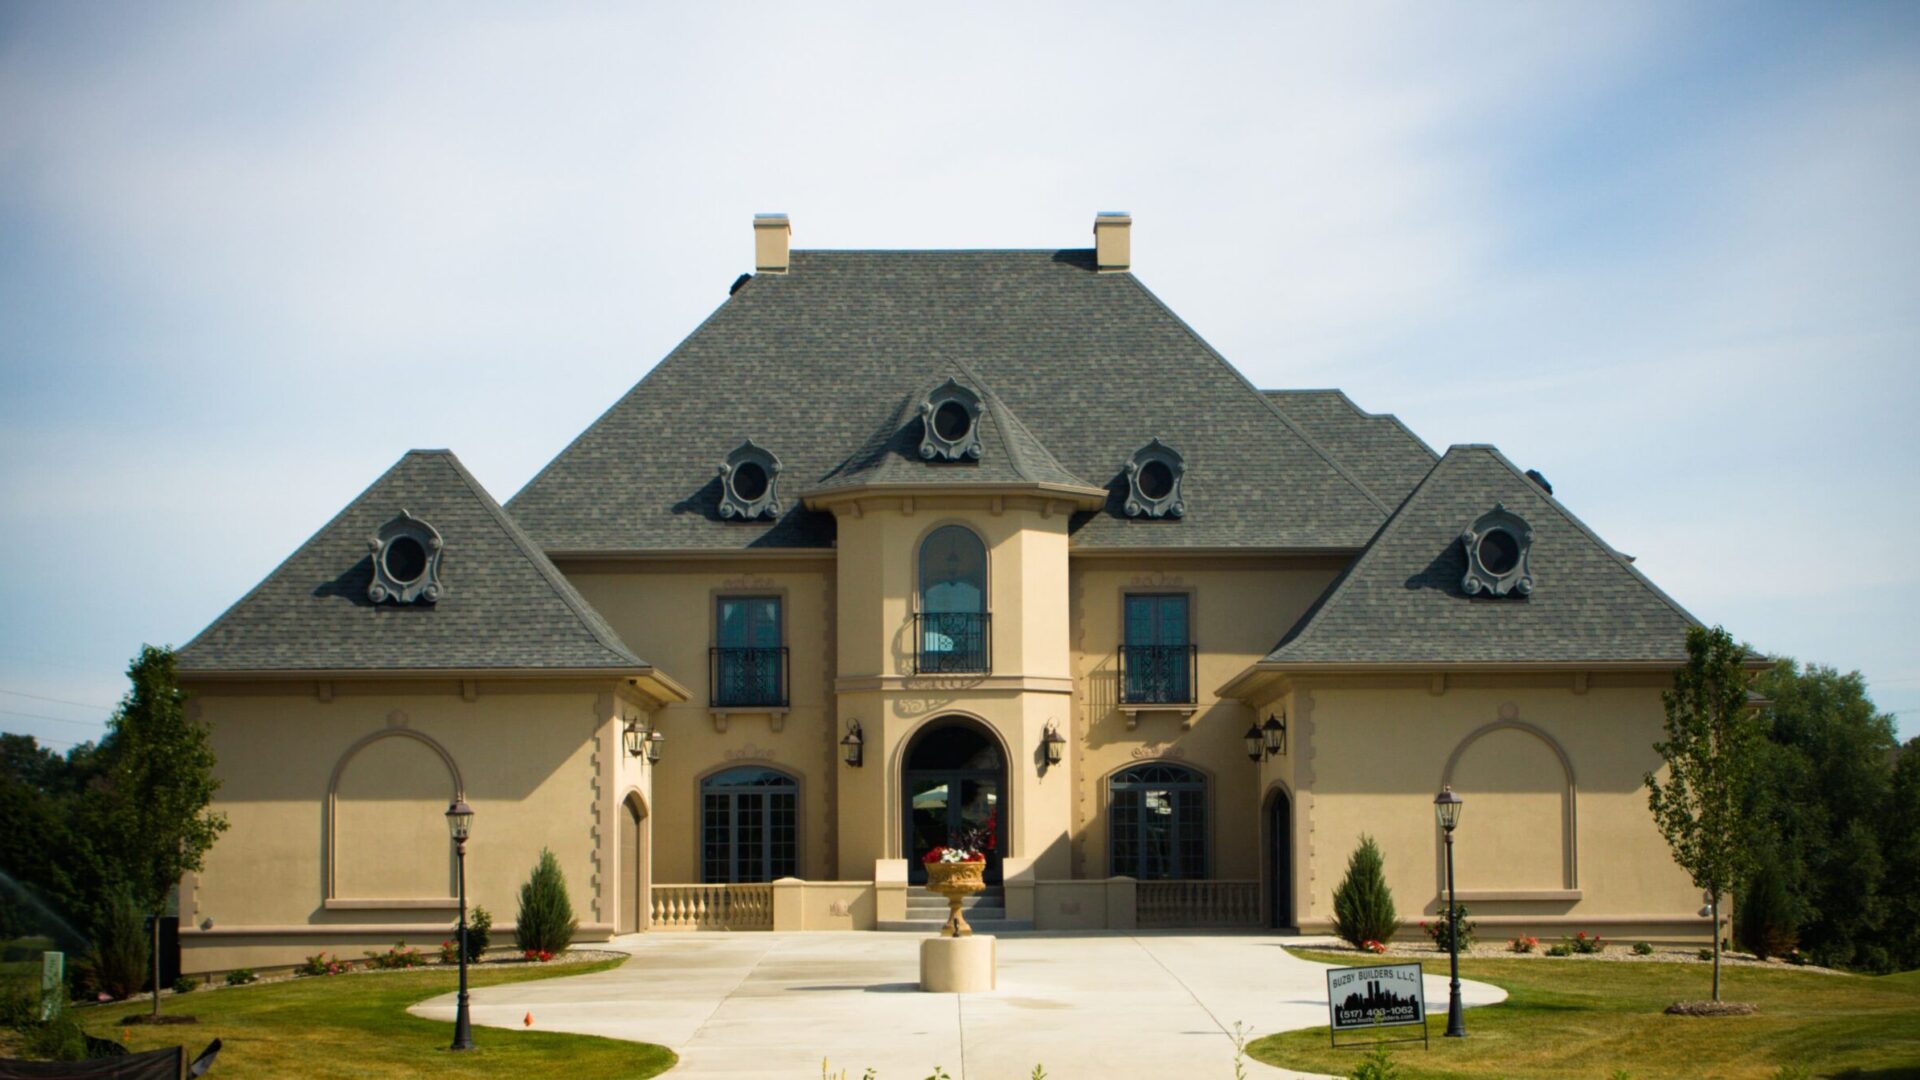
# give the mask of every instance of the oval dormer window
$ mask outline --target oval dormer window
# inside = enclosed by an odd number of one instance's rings
[[[778,516],[781,509],[777,494],[777,486],[781,465],[776,455],[748,439],[729,454],[718,470],[721,485],[720,516],[724,519],[749,521]]]
[[[1183,458],[1178,452],[1155,438],[1135,453],[1124,468],[1128,488],[1124,510],[1131,517],[1162,518],[1181,518],[1186,510],[1181,489],[1184,472]]]
[[[1530,550],[1533,533],[1526,521],[1497,503],[1493,510],[1480,516],[1460,536],[1466,559],[1466,568],[1461,582],[1463,591],[1470,597],[1482,593],[1495,597],[1513,594],[1524,597],[1530,595],[1534,586],[1530,565]]]
[[[436,603],[443,595],[440,573],[443,545],[440,535],[434,527],[403,509],[399,515],[381,527],[368,542],[373,571],[367,590],[369,599],[378,604]]]
[[[924,460],[961,461],[977,461],[981,455],[979,422],[985,411],[982,398],[950,377],[945,383],[934,389],[920,405],[923,432],[919,452]]]

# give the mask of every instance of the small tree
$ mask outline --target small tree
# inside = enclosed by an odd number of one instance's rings
[[[1668,767],[1665,783],[1653,772],[1645,776],[1651,810],[1678,863],[1709,896],[1713,927],[1712,1000],[1721,1000],[1721,898],[1751,871],[1755,857],[1749,820],[1742,811],[1763,736],[1763,725],[1748,701],[1749,680],[1743,665],[1744,651],[1723,628],[1693,628],[1687,633],[1687,664],[1675,673],[1673,689],[1662,693],[1667,739],[1654,745]]]
[[[1367,941],[1389,942],[1397,932],[1399,924],[1391,893],[1384,878],[1384,859],[1373,837],[1363,835],[1358,846],[1351,856],[1345,876],[1334,894],[1335,929],[1338,936],[1358,949]]]
[[[186,716],[184,692],[178,688],[173,651],[146,645],[127,670],[132,686],[109,721],[109,732],[101,745],[102,775],[90,801],[91,835],[109,871],[123,881],[136,908],[153,917],[152,956],[153,1014],[159,1015],[159,926],[170,895],[184,874],[202,870],[204,855],[227,825],[225,817],[208,809],[219,783],[213,773],[215,761],[206,726]]]
[[[530,878],[520,889],[518,915],[515,932],[517,946],[523,952],[561,953],[569,946],[577,927],[565,883],[557,859],[550,850],[544,848]]]

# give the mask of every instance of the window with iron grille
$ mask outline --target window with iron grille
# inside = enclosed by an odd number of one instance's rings
[[[788,703],[787,680],[787,650],[782,643],[781,599],[777,596],[729,596],[719,598],[716,615],[717,644],[711,651],[709,704],[718,707],[785,707]]]
[[[983,673],[991,670],[990,617],[987,613],[987,567],[985,546],[978,535],[965,527],[949,525],[933,530],[922,543],[919,559],[920,590],[918,611],[915,616],[916,670],[920,673]]]
[[[703,883],[766,882],[797,874],[797,781],[782,772],[759,767],[739,767],[710,776],[701,783],[702,817],[701,867]]]
[[[1193,704],[1197,648],[1190,640],[1189,599],[1186,594],[1127,594],[1124,599],[1124,642],[1121,649],[1121,688],[1123,704]]]
[[[1110,875],[1128,875],[1140,880],[1201,879],[1207,876],[1206,841],[1206,778],[1195,770],[1161,762],[1138,765],[1115,774],[1110,781]]]

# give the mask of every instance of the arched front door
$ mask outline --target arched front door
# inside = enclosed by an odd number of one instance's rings
[[[920,730],[906,749],[902,779],[903,832],[911,882],[922,885],[928,879],[922,859],[933,847],[944,846],[961,831],[993,825],[994,847],[988,854],[985,879],[989,884],[1001,881],[1001,860],[1007,833],[1006,763],[996,740],[975,721],[956,717],[937,720]]]
[[[1269,926],[1273,928],[1292,928],[1294,924],[1291,908],[1291,806],[1285,790],[1275,790],[1270,794],[1266,818],[1269,912]]]
[[[634,794],[625,799],[619,819],[620,854],[624,887],[621,891],[623,898],[619,908],[618,933],[633,933],[645,929],[649,920],[649,874],[647,864],[645,819],[646,813],[638,795]]]

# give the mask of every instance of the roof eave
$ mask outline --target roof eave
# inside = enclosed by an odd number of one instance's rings
[[[612,665],[603,667],[461,667],[419,668],[202,668],[180,667],[177,674],[182,682],[230,683],[235,682],[301,680],[375,680],[386,681],[436,679],[569,679],[592,678],[619,680],[659,679],[674,687],[679,685],[649,666]],[[684,700],[685,689],[678,689]]]
[[[856,499],[881,497],[912,497],[954,495],[1038,494],[1072,503],[1076,509],[1097,510],[1105,507],[1111,495],[1106,489],[1046,482],[970,482],[965,483],[911,484],[857,484],[840,487],[817,488],[802,492],[800,496],[807,509],[824,510]]]

